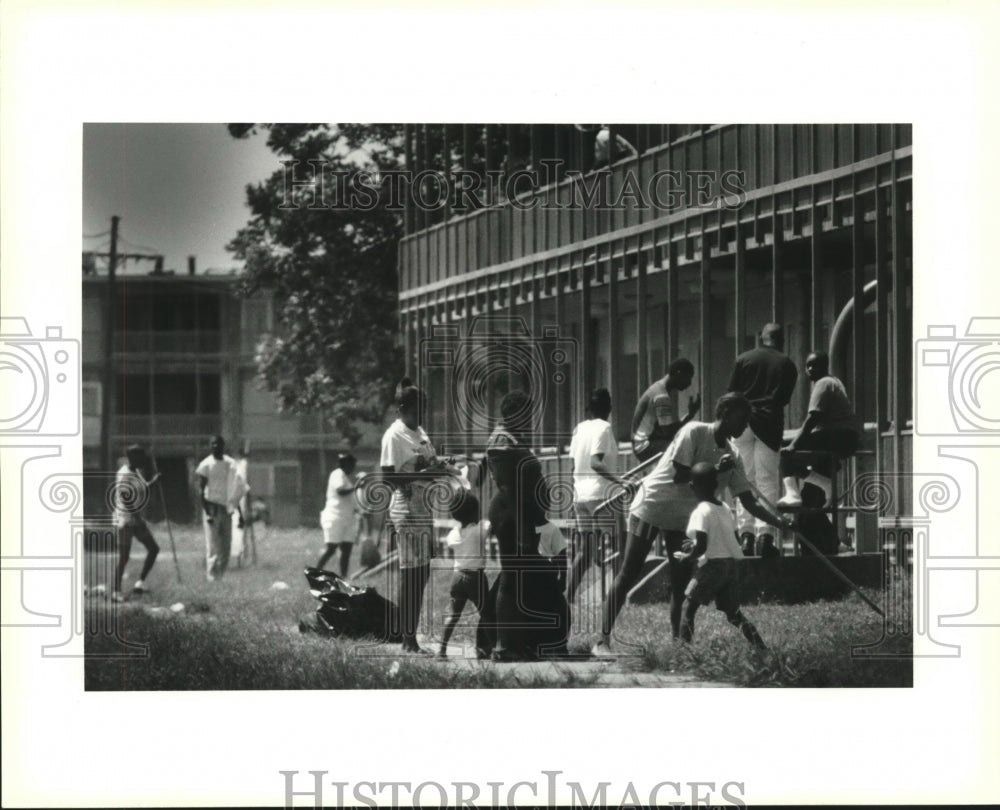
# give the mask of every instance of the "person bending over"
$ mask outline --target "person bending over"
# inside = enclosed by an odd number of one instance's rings
[[[784,527],[790,523],[764,507],[755,499],[731,440],[747,428],[751,405],[743,395],[730,393],[719,398],[716,408],[716,420],[712,423],[692,421],[682,428],[650,474],[642,482],[630,508],[629,522],[622,565],[612,584],[605,606],[602,637],[593,650],[595,655],[610,655],[610,639],[615,622],[628,593],[638,580],[646,557],[658,533],[663,533],[668,555],[668,572],[671,592],[670,617],[673,636],[679,636],[685,590],[691,577],[691,561],[675,559],[673,555],[683,547],[689,515],[698,502],[688,485],[693,465],[708,462],[716,467],[720,486],[728,488],[753,515],[776,527]]]

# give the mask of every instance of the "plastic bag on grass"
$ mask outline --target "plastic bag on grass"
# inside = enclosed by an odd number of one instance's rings
[[[300,620],[300,630],[318,632],[329,636],[354,638],[371,637],[391,642],[400,641],[398,609],[394,603],[380,595],[375,588],[358,586],[332,572],[310,567],[305,569],[305,575],[309,584],[310,592],[320,603],[310,624]]]

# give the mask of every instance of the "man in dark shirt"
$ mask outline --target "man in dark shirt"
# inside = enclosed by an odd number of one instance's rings
[[[748,478],[766,499],[773,503],[779,496],[779,456],[784,424],[784,409],[790,400],[798,375],[796,365],[783,353],[784,338],[782,325],[770,323],[761,328],[760,346],[737,356],[727,390],[744,395],[752,405],[748,429],[734,441]],[[744,554],[751,557],[755,552],[764,558],[778,555],[773,536],[765,523],[755,519],[737,503],[738,528]]]

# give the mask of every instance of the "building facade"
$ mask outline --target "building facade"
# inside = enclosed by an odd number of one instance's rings
[[[161,473],[167,511],[172,521],[185,522],[197,519],[196,465],[209,451],[209,438],[217,432],[225,437],[232,455],[248,454],[248,475],[253,492],[267,502],[273,522],[281,526],[315,525],[325,497],[326,478],[343,446],[340,436],[331,434],[318,414],[290,415],[277,413],[274,395],[260,388],[256,380],[255,347],[274,327],[273,301],[266,295],[244,298],[236,294],[236,274],[190,274],[119,275],[116,280],[119,314],[113,349],[115,401],[110,420],[111,447],[119,455],[129,443],[140,442],[150,448]],[[84,469],[101,469],[100,412],[103,380],[108,276],[91,273],[83,278],[82,390]],[[377,447],[354,449],[363,465],[377,462]],[[149,505],[153,519],[162,518],[162,507],[156,499]],[[103,498],[103,492],[94,492],[90,497]]]
[[[512,387],[528,388],[542,403],[535,425],[536,447],[551,449],[556,467],[590,390],[603,385],[612,391],[616,432],[624,442],[637,396],[677,357],[688,357],[696,367],[694,383],[678,404],[683,413],[688,395],[701,392],[703,418],[710,419],[715,399],[725,392],[735,355],[753,346],[762,325],[773,320],[785,326],[787,353],[801,370],[785,427],[801,425],[810,393],[803,362],[814,348],[830,351],[832,371],[843,380],[865,426],[864,451],[843,473],[844,486],[866,469],[902,474],[912,467],[912,131],[907,124],[686,125],[407,125],[404,138],[408,165],[422,184],[406,200],[406,233],[399,250],[400,321],[408,374],[421,379],[431,395],[425,426],[457,453],[482,450],[484,423],[496,419],[499,397]],[[503,190],[477,206],[439,189],[476,186]],[[859,551],[877,551],[877,531],[859,516]],[[894,503],[906,515],[909,492],[898,492]],[[427,192],[427,178],[435,178],[438,194]]]

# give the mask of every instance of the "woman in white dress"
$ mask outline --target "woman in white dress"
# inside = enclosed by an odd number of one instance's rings
[[[331,472],[328,482],[325,507],[319,516],[326,548],[315,567],[322,569],[335,553],[340,550],[339,565],[341,577],[347,577],[352,550],[357,531],[357,515],[354,494],[356,482],[353,476],[356,465],[356,458],[348,452],[339,456],[338,467]]]

